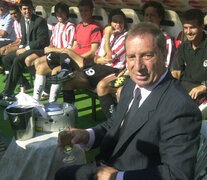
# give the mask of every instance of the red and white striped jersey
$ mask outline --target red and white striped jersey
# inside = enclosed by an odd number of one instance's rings
[[[182,42],[183,31],[181,31],[178,35],[176,40],[175,42],[176,50],[178,47]]]
[[[75,29],[75,25],[67,21],[67,22],[61,25],[58,22],[55,26],[54,24],[52,30],[52,35],[50,40],[50,44],[57,48],[68,48],[68,49],[72,47],[74,39]]]
[[[21,29],[20,22],[19,22],[15,20],[13,23],[13,25],[15,33],[17,39],[21,39],[22,37]]]
[[[167,57],[166,64],[166,68],[167,66],[170,70],[170,68],[172,61],[175,49],[174,46],[174,42],[170,36],[168,35],[166,31],[161,28],[161,30],[166,38],[166,44],[168,52]]]
[[[111,57],[113,61],[114,62],[105,64],[106,65],[115,68],[119,69],[123,69],[125,67],[126,63],[126,55],[125,51],[124,44],[125,37],[127,33],[125,30],[124,32],[120,34],[115,36],[113,33],[110,38],[111,53]],[[105,40],[105,34],[102,39],[101,44],[96,52],[96,56],[104,56],[105,52],[104,48]]]

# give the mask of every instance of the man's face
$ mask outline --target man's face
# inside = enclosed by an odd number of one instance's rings
[[[188,21],[184,22],[184,32],[186,36],[189,41],[195,41],[201,38],[202,36],[203,31],[204,27],[204,25],[199,26],[198,22],[196,21],[198,20],[190,20],[192,21]]]
[[[64,11],[60,9],[62,8],[59,8],[56,13],[56,16],[59,22],[61,23],[65,22],[68,18],[67,17],[67,13]]]
[[[161,20],[162,22],[162,17],[160,16],[159,15],[156,8],[152,7],[149,7],[145,9],[144,16],[144,21],[146,22],[150,22],[154,24],[158,25],[159,28],[160,25]]]
[[[8,10],[8,8],[4,6],[1,6],[0,9],[0,17],[2,17]]]
[[[83,22],[87,22],[91,21],[92,17],[93,10],[89,8],[91,7],[87,6],[80,6],[79,9],[81,17],[83,21]]]
[[[112,17],[111,26],[113,30],[114,31],[118,33],[121,33],[124,29],[125,22],[123,16],[121,15],[115,15]]]
[[[33,8],[30,6],[22,6],[21,11],[22,15],[27,19],[30,19],[32,16],[33,12]]]
[[[19,21],[21,17],[21,14],[15,10],[9,10],[9,12],[13,20]]]
[[[158,81],[162,75],[166,70],[165,66],[166,54],[161,53],[154,43],[154,39],[152,35],[148,33],[147,33],[143,35],[142,36],[138,35],[132,37],[128,37],[126,41],[126,57],[130,76],[133,81],[141,87],[146,88],[150,87]]]

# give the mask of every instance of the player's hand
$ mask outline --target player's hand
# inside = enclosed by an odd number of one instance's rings
[[[189,92],[189,96],[190,95],[192,99],[196,99],[199,95],[207,92],[207,90],[206,86],[202,85],[199,86],[194,88]]]
[[[25,48],[21,48],[17,50],[16,53],[17,56],[26,52],[26,49]]]
[[[52,52],[53,48],[51,47],[45,47],[44,49],[44,53],[47,54],[51,52]]]

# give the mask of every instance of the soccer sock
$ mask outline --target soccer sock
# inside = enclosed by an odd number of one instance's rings
[[[71,67],[71,58],[66,54],[64,53],[60,55],[60,59],[61,69],[64,70],[69,70]]]
[[[110,118],[114,109],[115,104],[113,100],[113,98],[111,94],[106,94],[108,95],[100,96],[99,95],[100,105],[102,109],[102,110],[107,118]]]
[[[74,104],[75,100],[75,95],[73,90],[63,90],[63,101],[67,103]]]
[[[44,89],[45,84],[46,80],[46,76],[44,75],[40,75],[36,74],[35,78],[34,87],[33,94],[33,98],[37,100],[41,100],[40,99],[42,92]]]
[[[51,103],[56,101],[57,99],[58,94],[61,87],[61,85],[59,84],[52,84],[50,90],[49,102]]]
[[[8,69],[7,71],[6,69],[5,74],[7,74],[8,76],[9,72]]]

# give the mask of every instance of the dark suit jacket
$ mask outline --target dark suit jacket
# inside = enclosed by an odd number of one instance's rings
[[[177,80],[173,79],[169,72],[162,82],[154,89],[134,115],[130,125],[120,138],[117,138],[116,134],[124,117],[126,111],[131,100],[135,84],[132,80],[129,80],[125,87],[123,88],[118,106],[111,119],[106,122],[95,127],[94,129],[96,137],[94,147],[101,146],[100,151],[100,155],[96,158],[103,160],[108,165],[116,168],[121,171],[125,171],[124,175],[124,179],[135,180],[133,179],[146,180],[156,180],[154,179],[171,180],[180,179],[185,180],[194,179],[194,171],[196,159],[196,155],[199,144],[199,136],[201,121],[201,114],[198,108]]]
[[[33,14],[31,20],[29,27],[29,45],[31,49],[31,50],[38,49],[42,49],[47,46],[49,45],[49,38],[48,27],[45,19],[42,18]],[[27,40],[26,39],[26,30],[25,21],[24,17],[22,17],[20,22],[22,33],[22,37],[20,45],[23,45],[23,47],[26,47]]]

